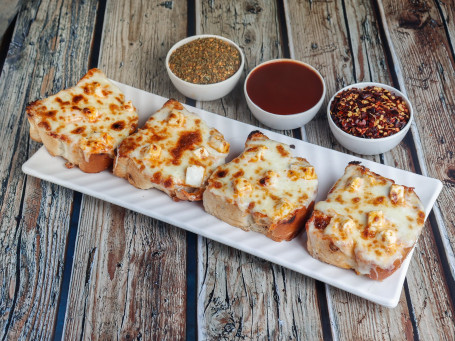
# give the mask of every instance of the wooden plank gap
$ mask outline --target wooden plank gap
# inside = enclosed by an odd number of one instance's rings
[[[450,296],[453,305],[455,302],[455,279],[453,275],[455,269],[453,268],[454,264],[449,262],[449,258],[455,258],[454,254],[452,252],[451,257],[445,257],[448,255],[443,251],[445,249],[443,240],[437,228],[438,224],[436,216],[434,210],[429,213],[428,219],[430,223],[437,248],[440,263],[442,267],[444,274],[446,283]],[[450,251],[454,251],[451,248]],[[446,240],[447,244],[449,242]]]
[[[198,254],[200,253],[198,240],[198,236],[195,234],[190,232],[186,232],[187,255],[186,264],[186,270],[187,274],[186,279],[186,340],[196,340],[198,321],[198,258]],[[195,0],[187,0],[187,36],[192,36],[196,34],[196,5]],[[192,99],[186,98],[186,104],[194,106],[196,105],[196,101]]]
[[[197,332],[197,320],[198,312],[197,305],[198,271],[198,236],[190,232],[186,232],[187,250],[187,255],[186,270],[187,274],[186,293],[186,340],[195,340]]]
[[[70,224],[67,241],[63,269],[63,276],[61,284],[60,295],[58,300],[57,317],[55,325],[54,336],[53,335],[54,340],[61,340],[62,338],[64,328],[67,306],[69,290],[71,279],[73,261],[79,221],[80,215],[80,210],[82,198],[82,194],[78,192],[73,192],[73,205],[70,220]]]
[[[444,30],[446,34],[450,49],[453,61],[454,59],[455,61],[455,52],[451,37],[450,36],[449,29],[446,18],[445,18],[444,14],[440,1],[434,1],[436,8],[437,8],[442,20]]]
[[[417,324],[415,313],[411,298],[407,281],[407,279],[405,279],[404,286],[404,290],[408,307],[408,309],[413,330],[414,340],[417,341],[420,339]]]
[[[337,340],[337,333],[332,329],[334,312],[333,308],[333,304],[330,303],[330,286],[319,281],[316,281],[316,292],[318,301],[320,321],[321,321],[322,331],[324,340]],[[280,13],[281,22],[286,22],[287,42],[290,58],[295,59],[295,53],[290,15],[288,0],[280,0],[279,12],[283,11],[282,18]],[[295,129],[294,132],[299,131],[296,135],[300,140],[308,141],[305,126],[304,126],[299,129]],[[345,6],[343,0],[343,11],[345,16],[346,16]],[[345,17],[346,24],[347,26],[347,21]],[[350,46],[351,50],[352,53],[352,46]]]
[[[328,295],[326,297],[326,289],[327,285],[319,281],[315,281],[315,284],[317,296],[319,311],[319,316],[320,314],[323,336],[324,341],[332,341],[333,339],[331,325],[331,321],[329,312],[327,299]]]
[[[98,5],[98,9],[97,11],[95,25],[93,37],[91,44],[91,51],[89,55],[89,69],[93,68],[98,67],[99,63],[100,49],[101,45],[102,35],[104,24],[104,19],[106,10],[106,6],[107,0],[99,0]]]
[[[348,43],[351,56],[355,57],[355,54],[353,48],[351,34],[348,22],[345,0],[342,0],[341,5],[342,3],[342,8],[343,16],[345,24],[347,36]],[[357,80],[356,63],[354,61],[352,64],[352,73],[354,81],[355,82],[357,82]]]
[[[390,34],[388,33],[388,29],[387,22],[384,17],[384,14],[382,6],[382,1],[380,5],[379,3],[380,0],[375,0],[377,1],[372,1],[375,18],[378,22],[378,27],[381,41],[384,42],[383,46],[387,62],[390,69],[390,73],[392,80],[392,86],[397,87],[400,91],[398,77],[399,72],[401,76],[401,70],[397,70],[395,62],[397,59],[396,55],[391,47],[392,47]]]
[[[324,285],[325,289],[326,305],[329,309],[327,310],[328,314],[328,320],[330,323],[330,328],[331,334],[326,337],[331,337],[331,340],[336,341],[340,340],[339,339],[339,331],[338,326],[335,321],[336,321],[335,314],[334,305],[332,301],[332,294],[330,293],[331,287],[326,284]],[[326,335],[325,337],[325,331],[323,334],[325,340]]]
[[[195,0],[188,0],[187,3],[187,36],[192,36],[196,34],[196,5]]]
[[[203,340],[207,332],[202,328],[206,326],[204,322],[204,317],[205,309],[204,300],[206,287],[206,283],[208,264],[203,265],[202,262],[207,262],[207,258],[204,260],[204,253],[203,248],[205,248],[205,255],[208,255],[208,240],[198,235],[198,244],[197,249],[198,263],[198,270],[197,283],[198,287],[197,298],[197,318],[198,322],[197,335],[197,340]]]
[[[281,43],[282,50],[282,54],[284,58],[291,58],[290,52],[289,39],[288,29],[289,25],[287,25],[286,17],[285,12],[285,8],[284,1],[282,0],[277,0],[277,10],[278,14]]]
[[[0,76],[1,74],[1,70],[3,70],[3,66],[7,57],[9,49],[9,45],[11,44],[15,26],[16,25],[17,15],[16,15],[6,30],[2,38],[1,36],[0,45]]]

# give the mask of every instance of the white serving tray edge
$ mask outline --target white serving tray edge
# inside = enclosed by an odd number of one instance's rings
[[[21,166],[24,173],[80,192],[160,220],[283,266],[384,306],[392,308],[397,305],[408,267],[412,256],[412,252],[394,274],[383,281],[376,281],[357,275],[353,271],[338,268],[313,259],[306,250],[306,234],[302,233],[292,241],[277,243],[258,233],[242,231],[227,224],[208,214],[204,211],[201,203],[187,202],[175,202],[159,190],[141,190],[131,186],[126,180],[115,177],[109,170],[94,174],[83,173],[77,168],[67,169],[63,159],[51,156],[43,146]],[[254,130],[260,130],[272,139],[295,146],[294,155],[304,157],[315,167],[319,180],[319,189],[317,201],[323,200],[334,182],[342,175],[349,161],[358,161],[375,172],[392,179],[398,184],[414,187],[424,206],[427,217],[442,188],[442,183],[438,180],[391,167],[315,145],[264,129],[237,121],[190,106],[186,106],[189,110],[198,114],[210,125],[219,130],[231,144],[230,160],[242,151],[247,135]],[[116,82],[115,83],[124,92],[127,99],[131,99],[138,110],[140,127],[147,118],[162,106],[167,99],[163,97]]]

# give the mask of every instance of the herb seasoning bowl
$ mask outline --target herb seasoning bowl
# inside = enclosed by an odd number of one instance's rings
[[[237,44],[226,38],[215,35],[204,34],[192,36],[177,42],[168,52],[165,63],[168,74],[172,82],[179,92],[186,96],[195,100],[204,101],[209,101],[218,99],[228,94],[235,86],[239,80],[243,70],[245,58],[242,51]],[[173,72],[170,63],[173,53],[179,48],[180,57],[178,58],[177,63],[173,63],[175,72]],[[193,57],[197,53],[188,53],[195,48],[204,53],[204,59]],[[211,54],[217,58],[217,64],[210,62]],[[196,45],[198,40],[206,40],[208,44],[202,44]],[[232,62],[236,55],[235,52],[238,52],[239,62]],[[211,73],[204,75],[204,71],[216,70]],[[180,77],[176,74],[180,73]]]
[[[390,86],[384,84],[371,82],[364,82],[350,85],[338,91],[328,103],[327,112],[328,123],[333,135],[342,146],[353,152],[364,155],[375,155],[389,151],[400,143],[410,128],[413,118],[413,108],[408,98],[400,91]],[[358,100],[346,101],[347,105],[340,107],[340,99],[353,93],[359,93]]]
[[[246,78],[244,86],[244,93],[249,108],[254,116],[262,123],[272,128],[282,130],[289,129],[293,129],[301,127],[313,119],[320,109],[324,100],[326,91],[324,80],[317,70],[308,64],[296,60],[288,59],[275,59],[263,63],[257,66],[250,72]]]

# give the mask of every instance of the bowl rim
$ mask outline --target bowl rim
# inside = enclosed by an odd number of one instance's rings
[[[180,81],[187,85],[196,87],[205,88],[209,86],[216,86],[226,84],[239,74],[241,74],[243,71],[245,60],[244,54],[241,48],[233,41],[229,39],[222,36],[211,34],[200,34],[184,38],[175,43],[169,50],[166,56],[165,62],[165,66],[168,72],[170,73]],[[169,61],[170,57],[175,50],[180,47],[194,40],[200,39],[201,38],[217,38],[226,42],[235,47],[239,52],[241,60],[240,66],[236,72],[228,78],[220,82],[213,83],[207,84],[200,84],[188,82],[182,79],[172,72],[169,66]]]
[[[373,82],[358,82],[344,87],[336,92],[331,98],[328,103],[327,108],[327,116],[329,121],[329,125],[333,127],[340,133],[344,136],[352,139],[361,142],[372,144],[376,142],[382,142],[392,140],[405,134],[406,134],[410,127],[414,118],[414,114],[412,105],[410,101],[406,95],[399,90],[389,85],[383,83]],[[389,91],[393,93],[402,97],[405,101],[408,106],[410,112],[410,116],[408,121],[406,125],[398,132],[387,137],[373,138],[369,139],[369,138],[358,137],[345,132],[334,122],[331,116],[330,112],[330,108],[331,104],[336,96],[343,91],[357,86],[360,90],[368,86],[375,86],[384,88]]]
[[[309,64],[302,61],[290,58],[279,58],[275,59],[272,59],[261,63],[254,67],[248,74],[245,79],[244,84],[244,94],[247,99],[255,108],[260,110],[264,114],[269,117],[286,119],[288,120],[299,116],[303,116],[316,107],[321,105],[325,98],[326,94],[326,87],[324,79],[320,73],[316,68]],[[258,106],[249,96],[247,90],[247,84],[248,80],[253,72],[260,67],[264,65],[274,63],[281,62],[284,61],[289,61],[297,63],[305,66],[309,68],[316,73],[319,77],[323,85],[323,89],[321,97],[315,105],[305,111],[293,114],[276,114],[265,110]]]

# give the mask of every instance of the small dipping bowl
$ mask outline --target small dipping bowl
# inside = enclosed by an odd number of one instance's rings
[[[315,68],[310,65],[297,60],[287,59],[275,59],[263,63],[257,66],[250,72],[246,78],[244,86],[244,93],[249,108],[254,116],[262,123],[269,127],[280,130],[293,129],[301,127],[313,119],[320,109],[325,97],[326,91],[325,83],[321,75]]]
[[[235,86],[239,80],[244,68],[244,54],[237,44],[226,38],[216,35],[204,34],[202,35],[197,35],[183,39],[175,44],[168,52],[165,63],[166,69],[171,81],[176,88],[180,92],[185,96],[195,100],[204,101],[210,101],[218,99],[228,94]],[[208,84],[199,84],[188,82],[180,78],[172,72],[169,66],[169,61],[173,52],[180,47],[190,42],[202,38],[215,38],[226,42],[237,49],[240,55],[240,64],[238,70],[230,77],[220,82]]]
[[[364,155],[374,155],[383,153],[389,151],[400,143],[410,128],[414,116],[412,106],[408,98],[400,91],[388,85],[374,82],[363,82],[350,85],[338,91],[330,100],[327,107],[327,115],[329,126],[333,135],[340,144],[349,150],[356,153]],[[394,95],[402,98],[409,110],[409,119],[406,125],[399,131],[386,137],[372,138],[365,138],[352,135],[344,131],[333,121],[331,113],[331,105],[336,96],[342,92],[349,89],[354,88],[361,90],[369,86],[379,87],[387,90]]]

